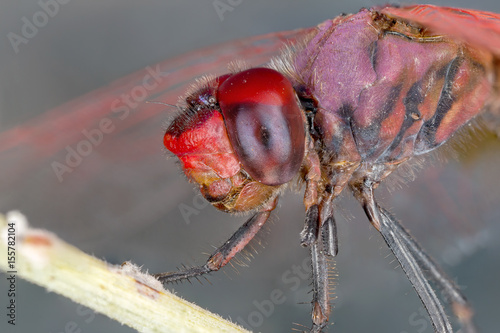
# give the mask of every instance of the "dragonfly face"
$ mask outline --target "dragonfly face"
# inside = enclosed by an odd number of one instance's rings
[[[187,97],[188,108],[174,120],[167,130],[164,139],[165,146],[178,156],[189,179],[198,183],[205,198],[218,208],[230,212],[241,212],[255,209],[275,199],[280,187],[295,177],[301,167],[305,148],[305,117],[299,107],[297,97],[288,79],[278,72],[267,68],[256,68],[229,75],[225,75],[209,81],[203,86]],[[202,97],[208,94],[208,99]]]
[[[301,244],[311,249],[313,275],[312,332],[319,332],[326,326],[330,312],[328,285],[328,258],[336,255],[338,250],[333,202],[346,187],[350,188],[363,207],[371,223],[382,235],[400,263],[428,311],[436,332],[451,332],[451,326],[435,293],[424,278],[434,281],[442,291],[467,331],[474,332],[471,309],[466,300],[450,279],[444,275],[389,212],[377,204],[372,191],[399,166],[414,156],[424,154],[440,146],[483,109],[495,104],[496,60],[492,52],[434,32],[414,23],[396,19],[377,10],[362,10],[357,14],[338,17],[321,24],[298,46],[271,61],[268,68],[252,68],[206,80],[187,97],[181,113],[168,128],[164,138],[164,145],[181,160],[184,171],[190,180],[198,183],[203,196],[219,209],[230,212],[255,211],[254,215],[222,246],[211,256],[205,265],[157,275],[162,281],[171,282],[198,276],[220,269],[253,238],[275,207],[280,190],[295,177],[305,183],[304,205],[306,212],[305,226],[301,234]]]

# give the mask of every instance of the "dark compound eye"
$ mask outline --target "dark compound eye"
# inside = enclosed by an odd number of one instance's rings
[[[190,95],[186,97],[186,103],[188,107],[194,110],[199,110],[205,107],[212,107],[217,102],[215,97],[218,86],[228,78],[232,74],[226,74],[218,77],[208,83],[195,92]]]
[[[217,98],[224,117],[229,138],[235,152],[243,166],[253,179],[267,185],[279,185],[290,181],[300,169],[304,154],[305,134],[302,112],[298,106],[294,90],[287,78],[275,70],[264,68],[254,68],[235,74],[228,78],[219,86]]]

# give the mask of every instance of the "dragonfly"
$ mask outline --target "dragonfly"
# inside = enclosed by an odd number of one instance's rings
[[[158,107],[153,104],[144,104],[145,97],[139,101],[141,112],[138,116],[127,113],[127,104],[119,97],[124,93],[132,93],[146,77],[150,87],[157,83],[155,87],[147,91],[148,99],[168,101],[173,97],[184,94],[186,84],[201,73],[218,72],[220,64],[227,63],[236,58],[248,58],[251,64],[260,65],[278,53],[283,43],[302,42],[314,29],[305,29],[296,31],[280,33],[251,39],[230,44],[211,52],[207,50],[192,54],[192,57],[184,57],[170,61],[158,69],[153,67],[129,77],[111,87],[92,94],[93,103],[89,103],[89,95],[57,109],[46,115],[47,122],[55,118],[59,119],[57,135],[50,126],[38,128],[37,139],[28,145],[26,141],[32,138],[34,126],[27,125],[2,134],[2,152],[5,156],[17,158],[25,153],[26,159],[39,160],[45,158],[52,163],[50,173],[60,176],[63,181],[70,179],[71,173],[78,169],[81,163],[85,163],[85,147],[90,147],[85,142],[97,142],[107,134],[106,130],[113,131],[113,138],[102,143],[99,150],[103,155],[115,153],[121,139],[128,137],[126,150],[122,148],[122,158],[126,160],[132,156],[136,159],[147,158],[156,152],[144,150],[143,147],[155,147],[149,142],[158,142],[158,136],[143,133],[147,127],[157,125],[157,120],[150,115],[157,113]],[[336,254],[335,242],[321,244],[312,240],[315,236],[314,225],[309,224],[305,233],[306,243],[317,256],[317,262],[320,276],[325,270],[324,264],[330,255]],[[314,290],[321,312],[329,312],[327,294],[318,291],[328,289],[317,284],[326,282],[317,276]],[[432,320],[438,332],[440,327],[449,327],[439,303],[432,300],[428,300],[437,310],[430,314],[439,316]],[[110,110],[110,114],[120,121],[120,128],[112,130],[111,125],[100,127],[95,122],[104,118],[103,110]],[[10,166],[17,175],[30,172],[30,162]],[[382,218],[398,226],[397,221],[386,211],[375,206]],[[417,22],[415,17],[405,18],[403,13],[395,13],[387,9],[385,15],[403,20],[407,19]],[[495,49],[490,49],[491,45],[497,45],[492,38],[486,38],[489,45],[476,45],[480,49],[484,49],[493,54],[497,54]],[[72,131],[75,120],[83,127],[88,129],[83,140],[81,131]],[[86,167],[86,177],[92,177],[94,173],[103,171],[98,168]],[[409,242],[404,246],[415,255],[420,253],[418,249],[408,249],[413,243]],[[431,17],[430,21],[418,23],[429,28],[436,19]],[[320,330],[327,322],[314,323],[313,329]],[[328,256],[320,247],[325,245],[332,245]],[[139,129],[135,127],[138,122],[151,123]],[[213,68],[210,68],[210,57],[216,57]],[[334,228],[334,218],[325,225]],[[162,80],[161,73],[168,73],[168,79]],[[466,19],[466,12],[462,12],[458,18]],[[65,115],[67,110],[76,110],[69,115]],[[162,203],[161,198],[156,198],[158,206]],[[474,30],[465,24],[467,32]],[[141,138],[135,142],[129,138]],[[308,217],[315,214],[309,210]],[[44,123],[39,118],[36,124]],[[61,135],[65,144],[61,146]],[[404,232],[399,231],[403,240]],[[470,322],[465,322],[466,326],[471,326]],[[464,36],[466,43],[471,41]],[[452,34],[446,30],[442,33]],[[460,36],[452,35],[458,40]],[[64,149],[68,146],[75,149]],[[488,24],[493,20],[489,17]],[[474,26],[480,27],[475,21]],[[37,155],[32,155],[34,149]],[[327,233],[334,236],[332,232]]]

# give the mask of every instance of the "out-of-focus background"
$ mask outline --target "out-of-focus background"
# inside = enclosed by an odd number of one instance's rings
[[[336,1],[244,0],[240,1],[146,0],[61,0],[51,9],[43,5],[54,1],[2,0],[0,4],[0,131],[7,131],[68,101],[154,63],[217,43],[270,32],[313,26],[337,15],[380,4],[372,1]],[[130,260],[153,272],[172,270],[180,264],[202,264],[209,253],[229,237],[246,219],[224,214],[205,204],[185,180],[173,159],[166,159],[161,147],[163,125],[158,121],[158,147],[143,149],[155,153],[144,156],[132,166],[121,164],[106,155],[106,140],[60,183],[46,159],[31,165],[32,172],[14,183],[4,178],[2,167],[15,165],[16,159],[0,162],[0,202],[0,211],[20,209],[34,226],[48,229],[85,251],[115,264]],[[442,166],[426,167],[415,181],[390,193],[382,189],[378,195],[429,252],[463,288],[475,308],[477,323],[482,333],[498,331],[500,263],[500,185],[498,170],[500,162],[500,144],[490,138],[474,143],[466,153]],[[228,268],[209,276],[211,284],[186,283],[171,287],[181,296],[223,316],[238,321],[254,331],[287,332],[299,324],[310,326],[310,284],[294,267],[303,265],[309,254],[297,242],[304,216],[300,194],[290,193],[282,199],[269,230],[260,238],[264,244],[248,267]],[[416,295],[379,235],[372,228],[350,195],[345,195],[339,206],[340,253],[336,261],[337,285],[331,332],[432,332],[431,326]],[[90,315],[77,304],[18,279],[17,322],[15,327],[6,324],[6,315],[0,316],[0,332],[65,332],[68,323],[75,322],[80,332],[130,332],[134,331],[98,314]],[[434,1],[438,5],[464,7],[500,12],[500,4],[495,0],[462,1]],[[268,312],[261,310],[260,304],[268,302],[273,289],[281,289],[286,300]],[[117,170],[97,182],[87,180],[86,176],[98,177],[100,163],[114,166]],[[7,300],[7,282],[0,280],[0,300]],[[34,20],[41,20],[37,31],[24,27]],[[227,11],[218,14],[213,4],[227,4]]]

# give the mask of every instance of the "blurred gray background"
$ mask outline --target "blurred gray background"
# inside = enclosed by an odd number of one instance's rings
[[[73,0],[60,6],[58,13],[16,52],[7,38],[9,32],[20,34],[24,17],[29,18],[42,9],[37,1],[1,0],[0,5],[0,132],[21,124],[33,117],[146,66],[199,48],[217,43],[270,32],[312,26],[342,13],[356,12],[360,8],[381,4],[371,1],[268,1],[244,0],[220,20],[211,1],[185,1]],[[174,160],[167,159],[159,148],[158,154],[145,160],[143,165],[133,169],[117,166],[116,177],[96,186],[82,187],[82,183],[58,182],[46,178],[54,177],[43,164],[29,180],[32,186],[19,190],[1,185],[0,210],[21,209],[33,225],[49,229],[85,251],[115,264],[130,260],[153,272],[172,270],[180,264],[202,263],[213,246],[220,245],[246,219],[218,212],[214,208],[200,205],[199,198],[178,170]],[[408,186],[389,193],[382,188],[379,195],[421,243],[465,290],[477,313],[476,319],[481,332],[497,332],[500,312],[500,246],[497,240],[500,235],[499,179],[500,147],[497,141],[481,141],[458,161],[453,160],[444,166],[428,167]],[[300,194],[290,192],[281,202],[268,231],[260,238],[265,245],[248,267],[228,268],[209,277],[211,284],[186,283],[173,287],[179,295],[227,318],[243,318],[251,330],[266,332],[289,332],[299,324],[310,326],[309,281],[301,278],[298,290],[294,290],[284,276],[293,276],[292,267],[303,263],[309,254],[297,242],[304,214]],[[380,237],[368,223],[350,195],[345,195],[341,202],[343,208],[338,215],[340,251],[335,268],[339,274],[330,332],[433,332],[417,297]],[[75,322],[82,332],[130,332],[134,331],[100,315],[90,317],[82,312],[77,304],[29,283],[19,280],[17,326],[6,325],[5,315],[1,315],[0,332],[64,332],[68,322]],[[498,0],[481,0],[473,2],[463,0],[432,2],[444,6],[465,7],[500,12]],[[273,289],[282,290],[287,300],[282,304],[276,305],[271,314],[258,314],[257,304],[269,299]],[[162,182],[147,182],[151,164],[166,171]],[[160,218],[152,211],[157,209],[146,200],[152,193],[162,195],[155,199],[163,204]],[[193,207],[198,213],[187,220],[180,214],[180,207]],[[124,192],[141,208],[129,214],[129,204],[123,201]],[[6,300],[6,280],[0,280],[0,300]],[[162,126],[158,124],[158,140],[161,145]]]

